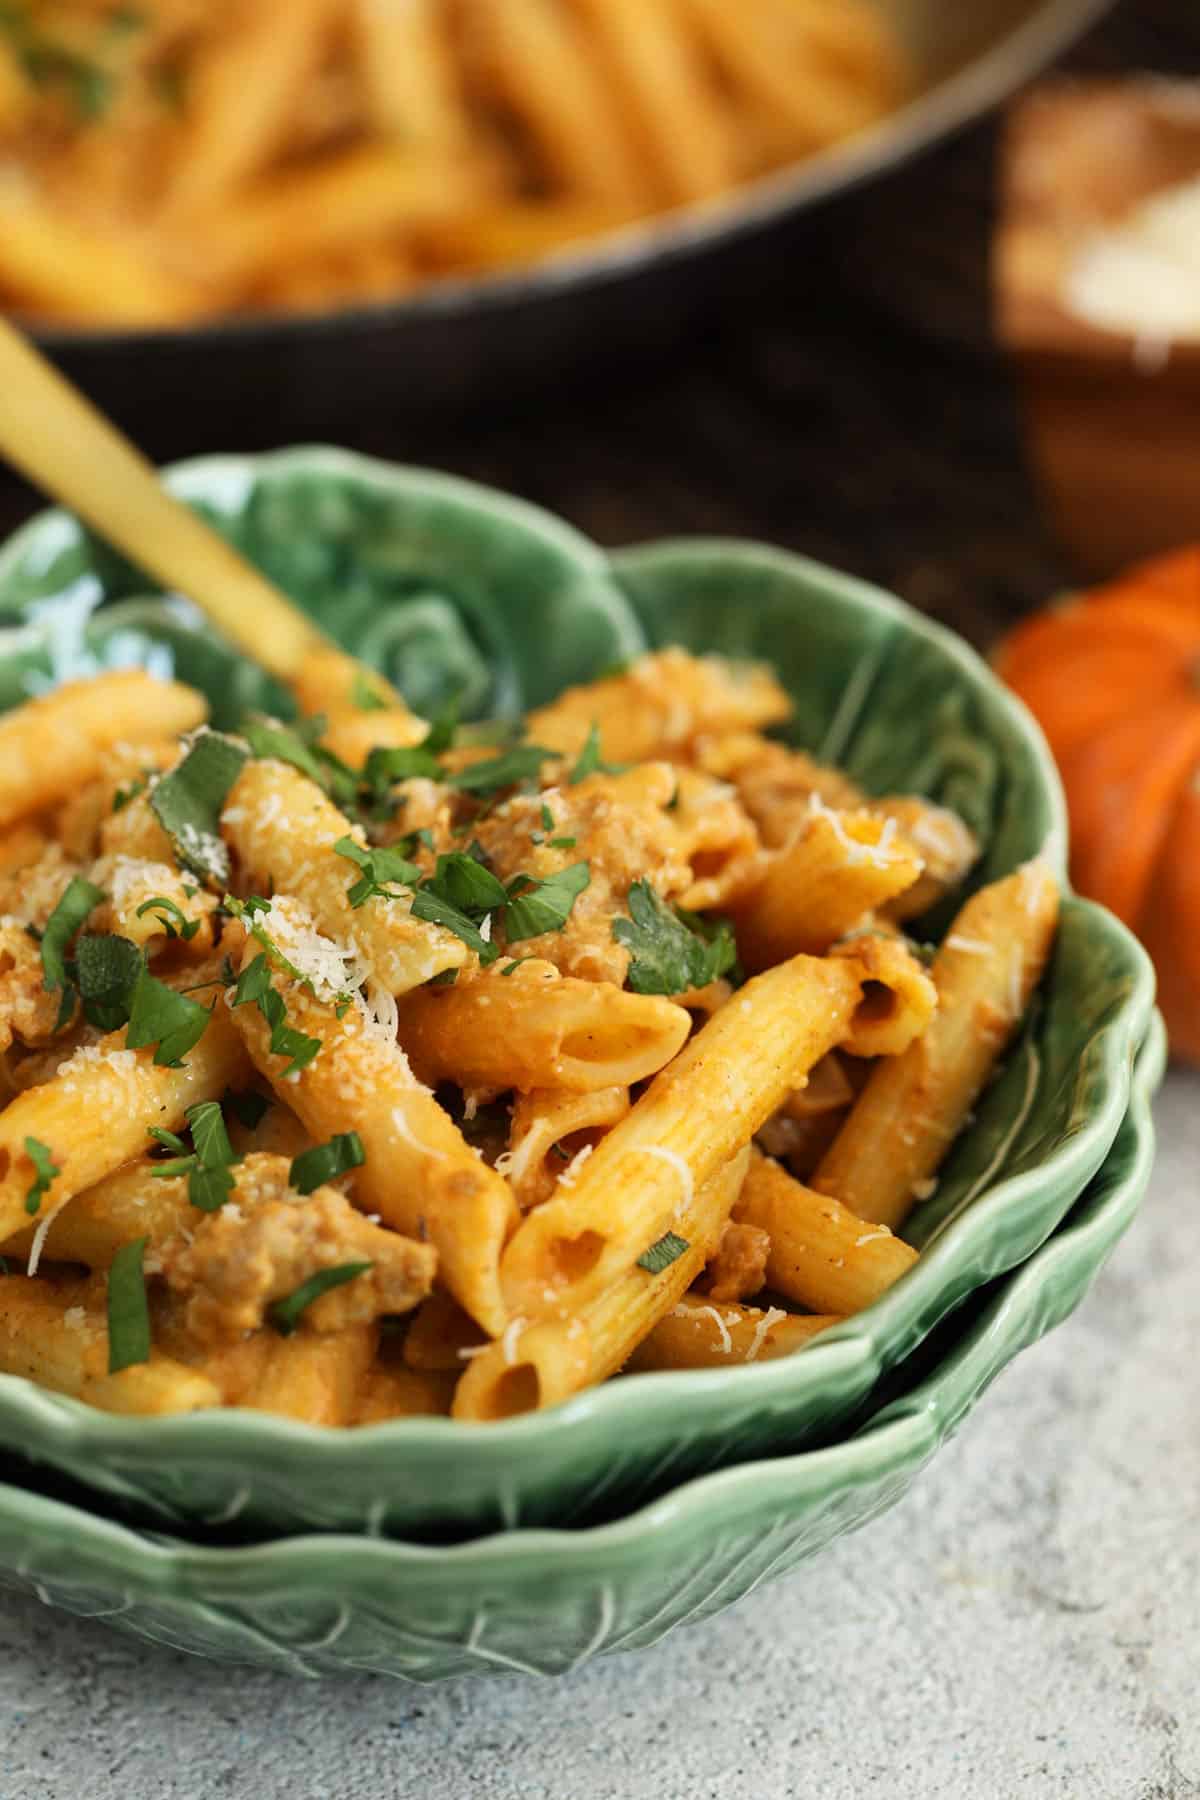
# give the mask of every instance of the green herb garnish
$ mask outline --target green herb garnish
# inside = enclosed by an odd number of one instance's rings
[[[318,1271],[287,1297],[273,1304],[268,1311],[270,1322],[281,1335],[288,1336],[295,1331],[306,1308],[326,1293],[352,1280],[373,1268],[372,1261],[358,1261]]]
[[[47,1193],[54,1180],[61,1172],[61,1167],[53,1162],[51,1149],[34,1137],[25,1136],[24,1147],[34,1166],[35,1178],[25,1195],[25,1211],[31,1216],[36,1216],[40,1210],[43,1196]]]
[[[136,917],[140,918],[149,912],[155,913],[169,940],[180,938],[188,942],[199,932],[201,921],[197,919],[190,919],[177,903],[165,895],[156,895],[143,902],[136,910]]]
[[[562,928],[570,914],[576,899],[590,884],[590,868],[585,860],[541,881],[536,881],[527,876],[518,876],[508,885],[509,900],[503,912],[507,942],[512,943]],[[518,883],[526,883],[525,890],[513,895]]]
[[[318,1187],[363,1164],[367,1158],[361,1140],[356,1132],[334,1134],[327,1143],[313,1147],[299,1155],[292,1162],[289,1173],[289,1185],[302,1195],[310,1194]]]
[[[251,719],[243,724],[242,731],[255,758],[284,762],[306,776],[339,803],[346,804],[353,802],[358,784],[354,772],[336,756],[314,744],[310,739],[324,728],[325,721],[322,717],[307,721],[307,729],[291,727],[269,719]]]
[[[498,946],[482,936],[478,925],[457,907],[443,900],[434,892],[423,886],[414,894],[411,911],[413,917],[443,926],[464,941],[477,955],[481,964],[486,966],[495,961],[499,954]]]
[[[178,1067],[203,1034],[212,1017],[209,1009],[154,978],[143,963],[132,992],[126,1039],[126,1046],[134,1050],[154,1043],[157,1047],[153,1062],[158,1066]]]
[[[71,879],[50,916],[41,937],[41,956],[44,985],[49,992],[69,987],[71,980],[67,965],[66,952],[71,941],[93,911],[106,897],[103,890],[80,876]]]
[[[74,975],[86,1020],[103,1031],[113,1031],[128,1023],[134,990],[145,961],[141,951],[127,938],[114,934],[87,934],[79,938],[76,948]]]
[[[445,778],[450,785],[461,791],[481,797],[487,797],[506,788],[537,779],[543,763],[556,757],[557,752],[538,745],[521,743],[514,746],[497,757],[479,761]]]
[[[121,811],[139,794],[146,790],[149,782],[145,779],[135,779],[128,784],[117,788],[114,793],[111,810],[114,815]]]
[[[648,1248],[637,1260],[637,1265],[652,1274],[659,1274],[674,1263],[689,1247],[689,1242],[673,1232],[668,1231]]]
[[[151,1332],[143,1268],[144,1253],[148,1239],[144,1236],[118,1249],[108,1272],[107,1295],[109,1350],[108,1373],[115,1374],[128,1367],[148,1362],[151,1352]]]
[[[366,848],[347,835],[337,840],[333,846],[334,852],[355,865],[362,873],[346,890],[352,908],[359,908],[372,897],[390,900],[406,898],[408,892],[421,878],[421,870],[394,847]]]
[[[697,919],[691,925],[663,902],[649,882],[643,880],[633,883],[627,896],[631,918],[613,920],[612,937],[632,953],[626,984],[636,993],[670,995],[706,986],[733,967],[736,960],[736,946],[728,922],[718,921],[708,928]]]
[[[150,806],[172,843],[178,862],[203,880],[213,884],[225,884],[229,878],[229,854],[220,834],[220,820],[225,801],[245,762],[247,752],[231,738],[207,729],[198,736],[180,763],[156,783],[150,794]]]

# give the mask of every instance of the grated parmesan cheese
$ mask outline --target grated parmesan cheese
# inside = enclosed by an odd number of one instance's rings
[[[754,1335],[746,1357],[746,1362],[754,1362],[757,1358],[768,1334],[773,1327],[788,1316],[785,1310],[770,1306],[756,1325]]]
[[[713,1318],[721,1337],[721,1352],[727,1355],[732,1353],[733,1346],[732,1339],[725,1322],[715,1306],[700,1306],[695,1308],[696,1313],[707,1314]],[[687,1314],[688,1308],[678,1307],[674,1310],[679,1313]]]
[[[855,1248],[861,1247],[869,1242],[890,1237],[891,1233],[887,1228],[882,1226],[874,1230],[864,1233],[855,1239]]]
[[[916,1201],[921,1202],[930,1199],[937,1190],[938,1182],[935,1178],[930,1177],[917,1180],[911,1185],[910,1192]]]
[[[852,867],[867,864],[878,869],[886,868],[891,859],[891,845],[896,831],[895,820],[886,820],[876,845],[863,844],[849,835],[837,810],[828,807],[815,792],[809,795],[809,815],[821,818],[828,822],[835,838],[846,854],[847,861]]]
[[[558,1177],[557,1186],[569,1189],[575,1187],[581,1167],[593,1153],[595,1146],[591,1144],[585,1144],[575,1155],[567,1166]]]
[[[501,1340],[503,1357],[506,1366],[510,1368],[514,1366],[517,1359],[519,1339],[526,1327],[527,1321],[521,1317],[516,1317],[507,1324]]]
[[[26,1272],[29,1277],[35,1276],[42,1256],[47,1235],[51,1225],[73,1196],[69,1191],[53,1205],[40,1219],[33,1238]]]
[[[944,941],[944,947],[966,953],[987,956],[994,954],[994,947],[985,941],[972,938],[963,934],[951,933]]]
[[[679,1153],[662,1146],[642,1146],[642,1153],[656,1158],[666,1163],[676,1171],[683,1186],[683,1193],[676,1209],[676,1217],[684,1206],[691,1206],[694,1200],[694,1183],[692,1171],[686,1161]]]
[[[76,1332],[82,1331],[86,1328],[87,1316],[85,1308],[81,1306],[74,1306],[66,1310],[63,1315],[63,1324],[69,1329]]]

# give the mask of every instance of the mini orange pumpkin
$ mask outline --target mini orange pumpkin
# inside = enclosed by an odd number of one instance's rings
[[[1200,547],[1161,556],[1106,585],[1047,609],[1013,631],[995,655],[996,669],[1034,713],[1046,734],[1063,778],[1071,820],[1071,877],[1080,891],[1106,905],[1143,938],[1157,966],[1160,1002],[1176,1053],[1200,1062]]]

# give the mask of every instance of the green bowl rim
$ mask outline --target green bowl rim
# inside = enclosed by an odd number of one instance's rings
[[[533,1528],[500,1531],[462,1543],[434,1547],[363,1533],[298,1534],[232,1548],[202,1546],[162,1532],[143,1532],[72,1504],[0,1482],[0,1517],[41,1536],[52,1530],[61,1544],[86,1539],[94,1556],[127,1581],[135,1570],[139,1590],[203,1601],[211,1575],[236,1584],[228,1591],[264,1596],[325,1586],[332,1575],[340,1592],[369,1597],[381,1566],[423,1577],[452,1565],[454,1572],[488,1567],[494,1558],[528,1563],[531,1575],[551,1580],[569,1565],[601,1566],[607,1556],[651,1546],[664,1529],[704,1529],[772,1503],[794,1509],[799,1497],[869,1484],[891,1466],[923,1467],[1013,1355],[1045,1334],[1043,1300],[1058,1268],[1069,1268],[1079,1251],[1097,1237],[1114,1246],[1140,1206],[1155,1152],[1151,1101],[1166,1065],[1166,1034],[1156,1013],[1139,1059],[1126,1120],[1131,1142],[1118,1153],[1125,1165],[1102,1200],[1063,1224],[1024,1265],[1002,1279],[998,1292],[962,1338],[910,1393],[887,1406],[852,1438],[828,1447],[754,1460],[689,1480],[667,1494],[608,1524],[573,1529]]]
[[[37,1456],[50,1441],[59,1455],[167,1459],[186,1446],[190,1458],[252,1454],[260,1466],[296,1468],[298,1458],[319,1457],[347,1469],[360,1458],[453,1450],[501,1467],[512,1456],[535,1456],[540,1435],[602,1423],[619,1433],[622,1422],[661,1411],[675,1418],[701,1390],[712,1399],[724,1388],[744,1407],[768,1402],[788,1387],[797,1364],[783,1360],[732,1369],[637,1375],[593,1388],[548,1411],[482,1425],[436,1417],[405,1418],[347,1430],[301,1423],[235,1407],[160,1418],[122,1417],[39,1387],[22,1377],[0,1374],[0,1419],[6,1427],[17,1421],[29,1435],[24,1447]],[[1004,688],[982,657],[958,635],[883,590],[801,555],[738,538],[673,538],[607,553],[567,522],[533,504],[467,479],[412,465],[395,464],[334,446],[302,445],[271,452],[201,456],[170,465],[163,472],[169,484],[187,495],[211,479],[248,486],[259,472],[317,469],[401,491],[444,494],[514,521],[555,543],[591,573],[619,572],[622,558],[659,550],[749,553],[784,572],[799,572],[837,605],[886,616],[898,630],[924,638],[957,664],[970,685],[983,689],[1032,751],[1054,822],[1045,851],[1065,880],[1066,816],[1062,787],[1043,735],[1025,706]],[[1017,1207],[1049,1178],[1081,1186],[1104,1158],[1126,1112],[1134,1054],[1146,1034],[1153,1008],[1155,974],[1146,953],[1128,930],[1103,908],[1071,895],[1065,906],[1086,913],[1130,969],[1130,990],[1118,1015],[1103,1031],[1103,1104],[1044,1161],[1024,1174],[1002,1178],[951,1221],[910,1270],[879,1302],[829,1331],[804,1351],[805,1379],[818,1380],[818,1371],[882,1365],[894,1315],[939,1286],[943,1265],[966,1255],[963,1241],[996,1213]],[[75,529],[75,521],[60,507],[37,514],[0,548],[0,603],[7,573],[42,531]]]

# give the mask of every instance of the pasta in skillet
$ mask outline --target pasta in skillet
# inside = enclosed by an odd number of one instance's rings
[[[788,700],[768,670],[664,649],[563,695],[516,726],[428,725],[375,695],[334,651],[313,658],[296,684],[297,723],[248,718],[236,735],[209,730],[199,694],[128,673],[63,688],[0,721],[0,1046],[8,1096],[0,1112],[0,1368],[107,1409],[145,1414],[237,1405],[343,1427],[418,1413],[487,1421],[547,1406],[623,1370],[719,1366],[797,1353],[832,1323],[872,1303],[917,1260],[899,1232],[1023,1017],[1056,932],[1058,886],[1040,860],[972,895],[928,968],[902,922],[965,879],[978,851],[963,821],[918,797],[875,797],[764,734],[788,718]],[[43,753],[66,720],[67,752]]]
[[[863,130],[903,102],[913,85],[895,25],[869,0],[525,0],[137,0],[6,0],[0,8],[0,308],[77,326],[177,326],[237,310],[323,310],[402,295],[429,280],[529,263],[640,218],[704,200]]]

